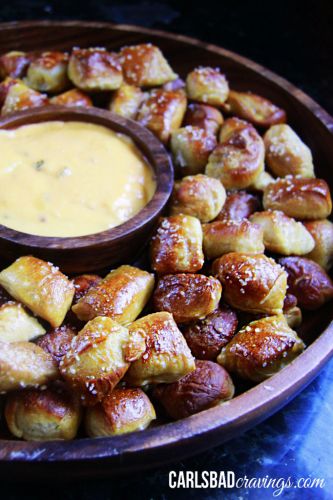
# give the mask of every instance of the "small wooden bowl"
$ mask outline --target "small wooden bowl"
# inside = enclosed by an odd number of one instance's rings
[[[156,191],[149,203],[136,215],[121,225],[98,233],[76,237],[51,237],[39,236],[25,233],[0,225],[0,256],[11,261],[20,256],[30,254],[56,264],[65,272],[71,274],[98,270],[111,266],[132,261],[140,254],[155,226],[158,218],[166,204],[172,191],[173,179],[173,168],[168,154],[161,143],[155,138],[153,134],[133,121],[107,111],[99,109],[71,108],[59,106],[46,106],[48,107],[30,109],[7,116],[0,119],[0,129],[12,129],[24,125],[48,121],[80,121],[98,124],[127,135],[132,139],[154,170],[156,179]]]

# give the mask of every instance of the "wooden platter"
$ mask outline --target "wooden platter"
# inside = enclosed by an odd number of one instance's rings
[[[177,422],[154,427],[146,431],[112,438],[80,439],[70,442],[42,442],[0,441],[0,469],[2,477],[18,477],[22,478],[51,477],[71,478],[92,476],[97,477],[128,473],[132,471],[153,467],[186,457],[227,441],[271,415],[298,394],[316,375],[333,354],[333,339],[332,304],[328,305],[317,312],[305,317],[302,335],[310,346],[289,366],[273,377],[222,405]],[[333,173],[331,166],[333,155],[333,119],[313,100],[285,80],[259,65],[229,51],[187,37],[134,27],[95,22],[30,22],[1,24],[0,29],[0,51],[53,49],[68,50],[74,46],[104,46],[116,50],[126,44],[151,42],[160,47],[170,61],[174,69],[182,76],[197,65],[220,66],[227,75],[232,87],[238,90],[251,90],[267,97],[287,111],[288,121],[299,133],[312,150],[318,176],[325,178],[333,190]]]

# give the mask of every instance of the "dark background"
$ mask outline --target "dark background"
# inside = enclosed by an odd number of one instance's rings
[[[0,0],[0,21],[43,19],[55,20],[66,19],[98,20],[138,25],[180,33],[222,46],[255,60],[286,78],[306,92],[333,115],[333,1],[238,1],[234,0],[215,2],[204,0],[200,2],[180,1],[120,1],[90,0],[84,1]],[[260,477],[323,477],[326,481],[325,490],[287,490],[279,498],[310,500],[315,499],[324,500],[333,498],[333,432],[333,364],[331,363],[307,389],[283,410],[262,424],[231,442],[193,458],[159,470],[112,480],[82,481],[78,483],[62,485],[61,478],[55,478],[52,484],[44,483],[42,478],[33,484],[21,486],[19,478],[10,478],[15,483],[0,485],[0,499],[28,498],[63,499],[113,499],[224,498],[232,500],[263,499],[272,498],[272,490],[241,490],[230,492],[192,490],[176,491],[168,489],[168,471],[184,469],[197,470],[234,470],[237,476]]]

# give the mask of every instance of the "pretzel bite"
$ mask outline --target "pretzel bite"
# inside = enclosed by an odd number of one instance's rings
[[[22,341],[12,343],[4,342],[0,342],[0,393],[4,393],[9,391],[21,389],[28,387],[35,387],[42,386],[58,378],[59,372],[56,364],[51,355],[47,353],[40,347],[30,342]]]
[[[262,227],[265,248],[271,252],[278,253],[284,255],[304,255],[311,251],[315,246],[315,242],[310,233],[301,222],[298,222],[294,219],[289,217],[282,212],[277,210],[257,212],[250,216],[250,221]]]
[[[332,210],[332,202],[329,188],[325,180],[316,178],[310,179],[288,176],[287,177],[279,179],[267,186],[264,191],[263,204],[265,209],[277,210],[281,210],[288,216],[303,220],[314,219],[324,219],[328,217]]]
[[[290,257],[281,258],[279,262],[286,270],[288,277],[288,291],[295,296],[300,307],[309,310],[314,310],[319,308],[333,298],[333,283],[331,279],[322,267],[312,260],[302,257]]]
[[[27,68],[34,57],[32,54],[28,54],[24,52],[20,51],[11,51],[7,53],[0,56],[0,78],[4,79],[8,77],[17,78],[21,78],[25,76]]]
[[[59,366],[61,374],[72,389],[80,395],[83,405],[93,405],[100,401],[112,391],[128,370],[130,361],[136,359],[136,355],[142,354],[144,347],[142,343],[142,351],[137,350],[137,338],[130,339],[129,330],[107,317],[97,317],[87,323],[84,327],[72,341],[70,348],[62,358]]]
[[[148,384],[165,383],[173,382],[184,376],[195,368],[194,359],[190,351],[182,334],[178,328],[171,314],[167,312],[157,312],[139,319],[129,326],[130,335],[143,335],[145,340],[145,350],[142,356],[132,363],[126,375],[126,380],[130,385],[139,386],[144,386]]]
[[[174,163],[178,170],[180,176],[193,174],[194,175],[203,172],[208,160],[210,154],[216,146],[216,136],[199,127],[188,125],[188,126],[180,128],[172,133],[170,144],[170,146]]]
[[[149,43],[143,44],[123,47],[120,52],[120,56],[124,78],[127,83],[141,87],[152,87],[164,84],[177,78],[177,74],[173,71],[165,58],[159,48]]]
[[[242,378],[255,382],[260,382],[270,377],[282,369],[304,350],[304,344],[294,331],[289,327],[283,315],[277,315],[266,317],[252,322],[240,330],[221,352],[216,360],[230,372],[236,374]]]
[[[212,106],[202,104],[194,103],[190,103],[187,108],[184,120],[184,125],[187,126],[197,127],[205,130],[209,134],[216,136],[223,122],[223,117],[221,112],[217,109]]]
[[[230,89],[226,103],[226,104],[230,113],[250,122],[257,126],[265,127],[266,128],[276,124],[283,123],[286,121],[286,114],[284,110],[276,106],[269,100],[258,95],[248,92],[237,92]]]
[[[154,284],[154,275],[135,267],[127,265],[123,265],[116,269],[111,271],[102,281],[95,286],[91,287],[88,291],[71,309],[81,321],[88,321],[98,316],[107,316],[124,325],[128,324],[136,319],[143,309],[148,301],[153,290]]]
[[[103,91],[114,90],[119,88],[123,80],[121,66],[118,57],[113,53],[108,52],[105,48],[90,48],[86,49],[74,48],[70,56],[68,66],[68,77],[76,87],[84,91]]]
[[[196,360],[196,369],[178,381],[171,384],[160,385],[155,388],[153,392],[154,397],[164,408],[169,416],[174,419],[178,419],[185,418],[199,412],[218,405],[232,398],[234,394],[234,385],[231,378],[225,369],[216,363],[208,360]]]
[[[227,81],[225,75],[221,73],[219,68],[204,67],[200,67],[195,69],[187,75],[186,82],[186,90],[189,99],[214,106],[221,106],[227,99],[229,91],[229,86]]]
[[[57,364],[58,366],[61,360],[65,354],[70,350],[71,344],[77,333],[77,330],[72,326],[65,324],[57,328],[51,330],[37,340],[36,344],[40,347],[46,352],[50,354]]]
[[[169,140],[172,133],[180,127],[185,113],[187,100],[184,91],[168,91],[161,89],[156,89],[151,91],[140,107],[136,118],[139,123],[147,128],[156,135],[159,140],[166,144]]]
[[[225,203],[221,211],[216,218],[216,220],[234,220],[236,221],[244,219],[249,218],[251,214],[255,212],[260,209],[260,203],[258,197],[245,191],[236,191],[234,192],[229,192],[226,199]]]
[[[151,260],[151,267],[159,274],[164,274],[182,272],[195,272],[201,269],[204,263],[204,257],[202,249],[202,230],[200,222],[197,218],[187,215],[180,214],[169,217],[162,218],[156,233],[151,242],[150,252]]]
[[[224,300],[233,307],[240,310],[253,313],[261,313],[273,315],[282,313],[283,303],[286,295],[287,279],[287,274],[281,266],[276,263],[273,259],[269,258],[262,254],[246,254],[233,252],[225,255],[214,261],[213,266],[213,272],[222,283]]]
[[[267,171],[263,170],[249,187],[250,190],[258,191],[263,192],[268,185],[272,182],[274,182],[274,179]]]
[[[186,323],[195,320],[204,318],[216,309],[221,298],[222,288],[218,280],[210,276],[209,277],[199,274],[175,274],[165,276],[160,279],[153,296],[154,307],[156,311],[167,311],[173,314],[174,319],[178,323]]]
[[[284,301],[283,310],[283,314],[290,328],[296,328],[300,326],[302,322],[302,314],[301,310],[297,304],[297,298],[291,294],[287,294]]]
[[[44,106],[48,104],[48,98],[46,94],[42,94],[31,89],[20,80],[14,80],[14,82],[10,81],[3,101],[3,105],[1,111],[1,115],[4,115],[25,109],[37,107]]]
[[[218,178],[227,189],[242,189],[250,186],[264,169],[264,145],[263,141],[253,126],[246,122],[236,118],[229,118],[222,126],[220,134],[220,143],[214,150],[209,157],[205,172],[207,176]]]
[[[333,224],[328,220],[318,220],[314,221],[305,222],[304,224],[306,228],[314,239],[315,246],[311,252],[306,256],[316,262],[327,271],[332,267],[333,261]]]
[[[302,141],[289,125],[284,124],[272,126],[265,134],[264,141],[266,152],[266,161],[269,168],[276,176],[281,177],[288,175],[298,175],[305,178],[310,178],[314,177],[314,169],[311,151]]]
[[[34,59],[28,67],[26,79],[25,81],[28,86],[39,92],[48,92],[52,93],[61,92],[68,86],[67,68],[68,64],[68,53],[54,51],[52,52],[44,52],[39,56]]]
[[[226,192],[219,180],[211,178],[202,174],[184,177],[182,180],[175,182],[170,208],[171,215],[186,214],[196,217],[202,222],[208,222],[215,218],[221,210],[226,198]]]
[[[45,330],[35,318],[27,313],[21,304],[14,302],[8,302],[0,307],[0,341],[7,342],[28,341],[38,337],[44,334]]]
[[[123,434],[146,429],[156,417],[155,411],[153,406],[145,392],[138,388],[116,388],[100,403],[87,409],[85,420],[85,426],[87,434],[91,437],[111,436]]]
[[[74,294],[74,285],[58,268],[49,263],[31,256],[19,257],[12,265],[0,272],[0,283],[12,297],[21,302],[29,308],[35,314],[46,320],[54,327],[60,326],[64,320],[65,316],[71,305]]]
[[[135,119],[139,108],[144,98],[144,94],[140,88],[134,85],[123,83],[120,88],[115,91],[112,96],[109,106],[109,110],[117,114],[130,119]]]
[[[50,104],[55,105],[65,106],[72,107],[74,106],[79,107],[92,107],[93,105],[91,98],[83,92],[77,89],[72,89],[53,97],[50,100]]]
[[[189,347],[193,355],[197,359],[208,360],[215,361],[222,348],[230,341],[236,332],[238,324],[237,315],[232,309],[225,305],[223,305],[207,316],[204,319],[192,322],[182,327],[182,332]]]
[[[76,304],[82,297],[86,295],[89,290],[93,287],[96,287],[102,280],[101,276],[94,274],[84,274],[82,275],[76,276],[73,280],[75,291],[73,300],[73,304]]]
[[[206,259],[213,259],[230,252],[253,253],[263,253],[265,249],[263,241],[263,231],[260,225],[252,223],[246,219],[242,220],[220,220],[203,225],[203,248]]]
[[[5,409],[5,417],[9,430],[15,437],[30,441],[65,440],[75,439],[81,419],[81,409],[78,398],[71,394],[62,386],[58,386],[44,390],[32,389],[13,393],[8,396]]]

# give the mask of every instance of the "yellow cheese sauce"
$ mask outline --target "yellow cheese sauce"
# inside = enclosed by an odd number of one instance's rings
[[[85,235],[99,232],[118,225],[129,219],[142,209],[152,197],[156,187],[153,171],[131,140],[127,137],[112,131],[105,127],[90,123],[51,121],[19,127],[14,130],[0,130],[0,223],[10,228],[34,235],[67,237]]]

